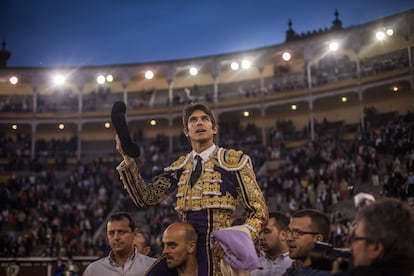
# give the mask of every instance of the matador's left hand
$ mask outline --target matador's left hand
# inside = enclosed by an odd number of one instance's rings
[[[217,256],[221,259],[223,259],[225,255],[225,253],[223,249],[219,243],[217,242],[216,242],[212,244],[212,250],[213,254]]]

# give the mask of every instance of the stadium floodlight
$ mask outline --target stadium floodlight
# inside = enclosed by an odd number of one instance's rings
[[[58,74],[53,77],[53,81],[55,85],[63,85],[65,83],[66,79],[66,77],[65,76],[61,74]]]
[[[154,75],[153,71],[149,70],[148,69],[145,73],[145,78],[149,80],[152,79],[153,79]]]
[[[246,59],[247,60],[243,60],[242,63],[242,68],[245,69],[249,69],[251,67],[251,63],[250,61]]]
[[[237,62],[232,62],[231,65],[231,69],[235,71],[237,71],[239,68],[239,63]]]
[[[17,84],[18,82],[18,78],[16,76],[12,76],[11,78],[10,76],[9,82],[13,85]]]
[[[110,74],[106,76],[106,81],[110,83],[113,82],[113,76]]]
[[[380,41],[383,41],[385,38],[385,33],[383,31],[380,31],[376,32],[376,39]]]
[[[96,80],[97,80],[97,83],[101,85],[102,83],[103,85],[106,81],[106,79],[103,75],[99,75]]]
[[[291,58],[291,54],[290,53],[286,51],[286,53],[285,51],[282,55],[282,59],[285,61],[289,61]]]
[[[382,28],[382,29],[377,31],[375,35],[377,40],[380,41],[381,41],[385,40],[387,36],[392,36],[394,34],[394,30],[391,28]]]
[[[334,52],[338,50],[339,49],[339,45],[338,42],[334,41],[332,42],[330,42],[329,45],[329,50]]]
[[[190,75],[195,76],[198,74],[198,69],[195,67],[191,67],[189,70]]]

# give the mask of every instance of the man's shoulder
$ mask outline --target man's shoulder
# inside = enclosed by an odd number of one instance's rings
[[[329,271],[319,270],[312,268],[308,266],[304,266],[304,267],[293,268],[289,268],[285,273],[284,276],[327,276],[331,275],[331,272]]]
[[[133,265],[131,269],[132,275],[145,275],[146,271],[153,265],[156,260],[156,259],[145,255],[139,254],[137,254],[134,259],[134,261]]]
[[[87,266],[83,274],[84,276],[93,275],[101,272],[105,272],[106,270],[105,268],[110,265],[109,259],[108,256],[104,256],[106,257],[103,257],[94,261]]]
[[[220,154],[224,154],[226,157],[231,158],[239,158],[244,154],[243,151],[234,149],[228,148],[219,147],[218,149],[218,153]]]
[[[88,265],[96,266],[100,266],[99,265],[108,263],[108,264],[110,263],[109,258],[108,256],[105,256],[101,257],[97,259]]]
[[[150,265],[156,261],[156,258],[155,258],[141,254],[138,253],[136,257],[136,262],[142,263],[146,265]]]
[[[256,269],[251,272],[251,275],[254,276],[269,275],[270,272],[271,274],[271,261],[263,255],[261,255],[260,257],[259,255],[259,260],[262,266],[262,268]]]
[[[250,160],[249,156],[245,154],[241,151],[239,150],[222,148],[220,147],[217,152],[217,158],[220,165],[220,167],[224,168],[224,169],[232,171],[233,170],[238,170],[245,166],[246,164],[250,162]]]
[[[183,168],[188,161],[190,157],[190,154],[188,153],[185,155],[179,156],[178,159],[173,162],[167,167],[166,166],[165,171],[175,171]]]

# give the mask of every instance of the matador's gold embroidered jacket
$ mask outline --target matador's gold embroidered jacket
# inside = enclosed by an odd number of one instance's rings
[[[124,186],[134,203],[138,206],[145,207],[155,205],[166,199],[170,194],[176,191],[177,204],[175,208],[179,213],[184,221],[191,223],[196,229],[199,235],[198,250],[199,272],[205,272],[200,275],[220,275],[218,258],[212,256],[210,248],[210,232],[231,226],[232,216],[240,202],[247,213],[245,224],[250,231],[252,238],[255,242],[267,219],[268,211],[262,192],[257,182],[249,156],[238,151],[216,147],[208,160],[204,162],[203,172],[192,188],[189,183],[190,176],[193,166],[192,153],[182,156],[168,167],[164,169],[164,173],[153,178],[151,182],[146,183],[140,174],[137,164],[133,161],[128,167],[123,160],[117,168]],[[200,259],[205,259],[204,263],[200,263]]]

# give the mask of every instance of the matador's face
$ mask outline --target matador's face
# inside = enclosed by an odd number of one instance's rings
[[[217,126],[214,126],[210,118],[206,113],[201,110],[195,110],[190,116],[187,125],[187,129],[183,129],[185,134],[189,138],[192,143],[194,142],[203,143],[201,144],[209,143],[213,144],[213,138],[217,131]]]

